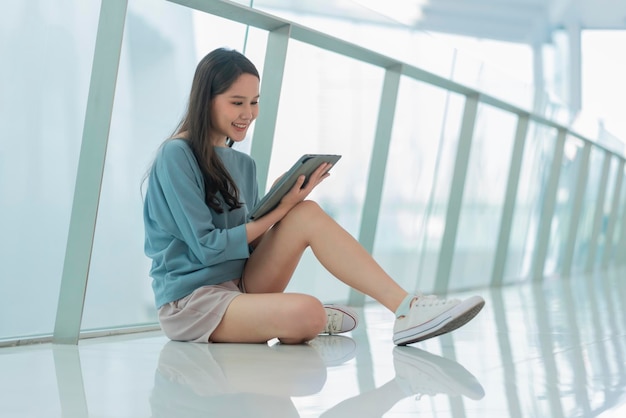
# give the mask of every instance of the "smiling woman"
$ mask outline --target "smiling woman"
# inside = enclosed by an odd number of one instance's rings
[[[212,115],[211,119],[214,123],[211,141],[214,146],[222,146],[225,142],[226,138],[230,138],[233,142],[239,142],[245,139],[246,133],[250,125],[256,118],[258,114],[259,82],[259,78],[254,75],[245,73],[240,75],[227,91],[222,94],[217,95],[213,100],[211,111]]]
[[[331,274],[350,287],[372,297],[396,314],[393,339],[396,344],[405,345],[449,332],[465,324],[481,310],[485,300],[477,296],[464,300],[441,300],[433,296],[410,295],[397,284],[356,240],[313,201],[304,199],[328,176],[331,164],[323,161],[306,180],[302,174],[273,210],[253,220],[249,211],[259,202],[255,163],[250,156],[229,147],[229,143],[243,141],[250,124],[258,116],[259,76],[254,65],[240,52],[221,48],[210,52],[198,64],[193,81],[187,111],[175,132],[160,148],[149,175],[144,207],[144,217],[146,233],[145,252],[152,260],[151,277],[160,323],[165,334],[174,341],[264,343],[276,337],[283,343],[296,344],[311,340],[321,333],[333,334],[351,331],[359,323],[355,312],[342,305],[324,305],[312,295],[284,292],[305,250],[310,247],[318,260]]]

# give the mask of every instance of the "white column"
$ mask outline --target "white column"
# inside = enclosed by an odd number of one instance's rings
[[[568,93],[567,98],[570,109],[575,113],[581,110],[582,106],[582,83],[581,68],[582,64],[581,51],[581,28],[579,22],[572,22],[567,25],[568,41],[569,48],[567,69],[568,73]]]
[[[544,75],[543,47],[543,43],[536,42],[532,45],[533,57],[533,77],[534,95],[533,112],[542,116],[545,106],[546,91]]]

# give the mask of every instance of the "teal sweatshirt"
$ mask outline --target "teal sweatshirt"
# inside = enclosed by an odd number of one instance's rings
[[[224,203],[224,213],[218,213],[206,205],[204,181],[200,169],[191,149],[185,140],[173,139],[165,142],[158,152],[148,177],[148,185],[144,201],[145,253],[152,261],[150,273],[157,308],[186,296],[201,286],[217,284],[241,277],[245,263],[250,254],[245,227],[249,217],[249,211],[259,201],[255,164],[250,156],[230,148],[215,147],[215,151],[238,186],[242,207],[229,211]]]

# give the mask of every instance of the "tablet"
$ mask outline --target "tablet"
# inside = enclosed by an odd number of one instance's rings
[[[341,155],[323,154],[305,154],[291,167],[269,191],[251,211],[250,219],[256,219],[264,215],[275,208],[280,202],[283,197],[295,184],[299,176],[306,175],[305,185],[310,175],[323,163],[329,163],[333,165],[341,158]]]

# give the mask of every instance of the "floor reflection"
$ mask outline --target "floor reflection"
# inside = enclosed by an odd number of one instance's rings
[[[187,417],[205,416],[209,412],[218,416],[293,417],[300,416],[291,398],[315,395],[322,390],[327,380],[327,368],[339,366],[353,359],[358,348],[354,339],[344,336],[320,336],[306,345],[213,344],[198,344],[167,342],[160,352],[154,387],[150,401],[154,417],[182,416]],[[476,400],[484,396],[483,388],[475,377],[457,362],[414,347],[395,347],[392,352],[395,377],[379,387],[343,401],[319,415],[324,417],[381,416],[402,399],[411,396],[417,398],[439,395],[463,396]]]
[[[414,397],[418,401],[424,396],[448,395],[454,397],[465,396],[474,400],[481,399],[484,395],[484,389],[475,377],[460,364],[447,358],[432,354],[414,347],[406,346],[404,347],[395,347],[392,352],[395,377],[381,386],[369,391],[362,392],[357,396],[347,399],[320,415],[325,418],[334,417],[375,417],[382,416],[401,400],[408,397]]]
[[[150,401],[154,417],[206,417],[208,412],[215,416],[295,417],[300,416],[291,400],[291,396],[304,396],[319,393],[326,381],[326,366],[322,357],[314,347],[308,345],[222,344],[198,344],[174,342],[166,343],[160,353],[153,392]]]
[[[622,275],[614,273],[540,282],[518,287],[490,289],[490,300],[496,327],[499,347],[498,357],[502,359],[503,379],[506,383],[504,394],[508,405],[508,417],[522,417],[532,415],[550,417],[587,417],[608,416],[607,411],[624,404],[626,397],[625,346],[626,342],[624,300],[625,283]]]

